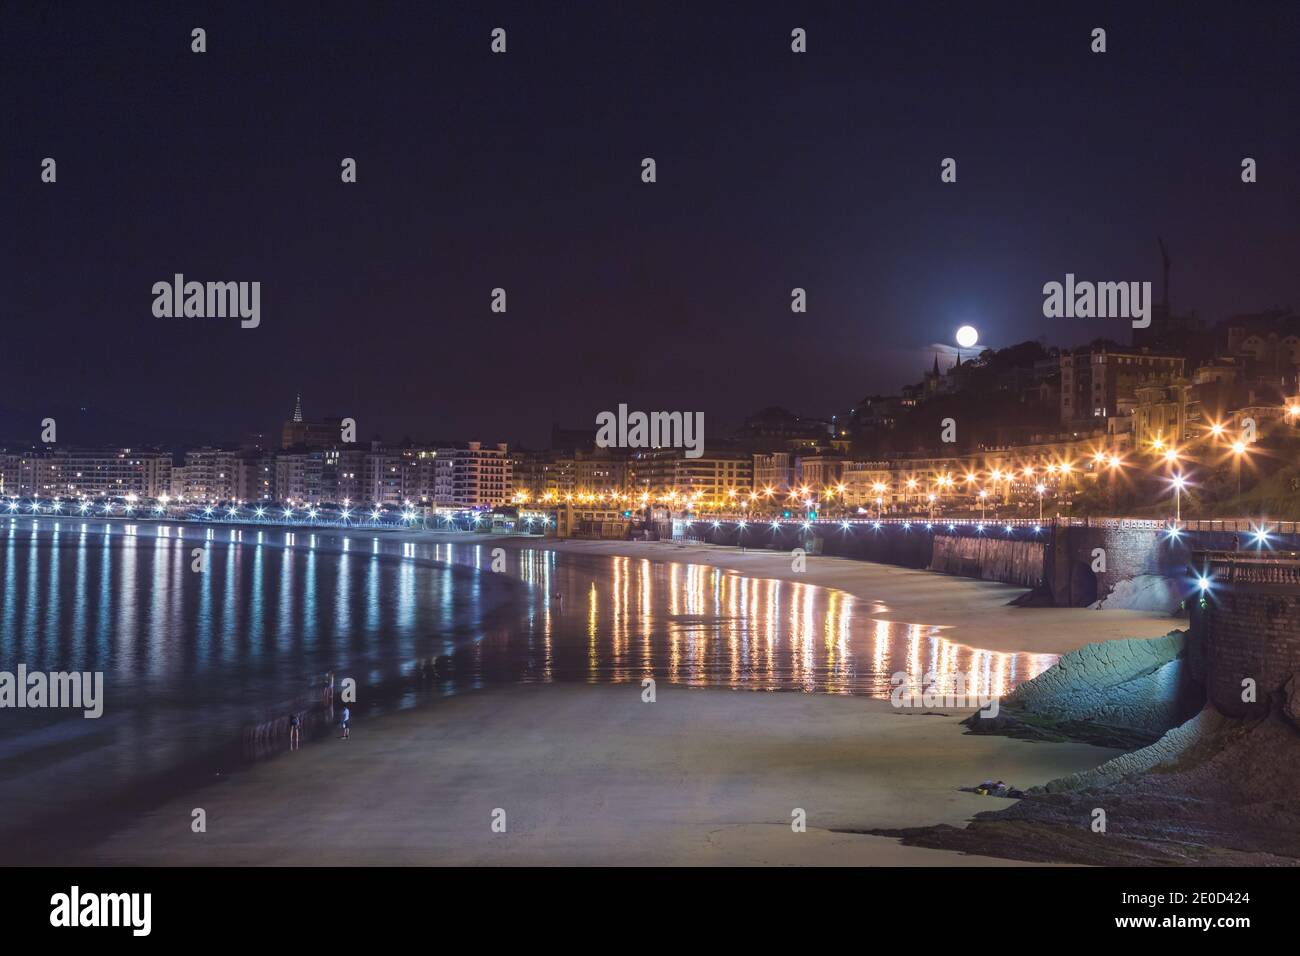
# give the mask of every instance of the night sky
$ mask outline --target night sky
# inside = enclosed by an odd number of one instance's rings
[[[552,422],[589,427],[600,409],[703,409],[712,432],[772,403],[811,415],[845,414],[859,398],[915,380],[959,324],[973,323],[992,346],[1033,338],[1071,346],[1103,334],[1128,341],[1127,322],[1043,319],[1042,283],[1065,278],[1160,281],[1157,234],[1171,247],[1174,307],[1210,319],[1300,302],[1300,4],[1092,4],[857,4],[537,3],[184,5],[7,3],[0,11],[0,308],[0,439],[35,440],[43,416],[59,416],[61,443],[231,441],[252,430],[277,430],[301,389],[307,416],[354,416],[362,437],[472,439],[544,445]],[[197,280],[262,282],[261,328],[244,331],[235,319],[153,317],[151,285],[178,272]],[[792,287],[808,289],[808,315],[790,313]],[[1259,161],[1259,183],[1241,184],[1241,157]],[[359,183],[340,183],[341,158],[357,158]],[[940,159],[958,159],[958,183],[940,183]],[[1108,53],[1089,52],[1092,27],[1108,29]],[[489,32],[508,30],[508,54],[492,55]],[[808,30],[808,54],[789,51],[794,26]],[[58,184],[39,181],[44,156],[58,160]],[[507,314],[488,310],[495,286],[508,290]],[[194,26],[207,29],[208,53],[189,51]],[[655,157],[659,182],[641,183],[640,162]]]

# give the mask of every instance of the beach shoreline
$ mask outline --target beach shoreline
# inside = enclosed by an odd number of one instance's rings
[[[1154,638],[1187,623],[1162,612],[1013,605],[1013,601],[1029,593],[1027,588],[847,558],[807,555],[803,570],[795,571],[788,552],[671,541],[604,541],[483,536],[515,549],[551,550],[565,554],[624,557],[657,562],[705,564],[751,578],[776,579],[844,591],[865,604],[871,618],[904,624],[921,623],[945,629],[947,638],[961,644],[1000,653],[1018,652],[1064,654],[1090,643],[1120,638]]]
[[[1100,764],[1118,752],[1082,744],[1044,744],[963,734],[958,722],[969,710],[926,716],[862,696],[688,688],[660,681],[656,703],[642,704],[639,683],[564,683],[499,685],[364,719],[350,742],[319,737],[298,753],[283,754],[191,790],[167,795],[84,847],[62,847],[55,862],[118,864],[731,864],[768,863],[918,865],[1003,864],[1009,862],[914,846],[861,831],[945,824],[959,826],[1001,800],[960,793],[958,788],[996,777],[1023,788]],[[789,581],[851,593],[871,619],[934,625],[953,641],[997,652],[1059,654],[1100,639],[1161,635],[1177,622],[1162,614],[1014,606],[1023,588],[847,559],[813,556],[796,572],[787,554],[665,541],[567,541],[515,536],[397,531],[384,537],[472,546],[473,561],[451,560],[488,574],[494,547],[563,553],[603,564],[609,558],[702,565],[749,578]],[[531,824],[516,840],[483,839],[478,823],[507,799],[507,794]],[[796,806],[807,811],[807,830],[798,844],[786,840]],[[195,808],[206,810],[207,833],[190,829]],[[655,734],[645,715],[674,715]],[[585,804],[591,822],[578,826],[571,818]],[[748,767],[718,756],[752,754]]]

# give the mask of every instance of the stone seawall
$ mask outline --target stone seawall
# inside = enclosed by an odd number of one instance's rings
[[[1105,608],[1123,608],[1172,612],[1192,594],[1188,571],[1194,549],[1230,549],[1240,546],[1241,536],[1237,533],[1196,531],[1171,536],[1158,520],[1137,520],[1112,526],[1056,527],[1048,556],[1046,576],[1054,604],[1058,606],[1088,606],[1096,603]]]
[[[660,536],[719,545],[791,552],[798,548],[807,554],[851,558],[920,569],[928,568],[931,559],[932,535],[920,530],[920,524],[909,528],[887,523],[878,529],[866,525],[856,525],[847,530],[837,524],[814,524],[807,528],[798,523],[781,523],[775,527],[764,521],[749,522],[743,527],[733,521],[719,522],[716,527],[709,520],[692,522],[688,529],[676,524],[663,529]]]
[[[1285,715],[1300,726],[1300,560],[1198,555],[1194,559],[1208,571],[1203,599],[1190,601],[1192,633],[1200,639],[1196,657],[1197,669],[1203,673],[1209,701],[1221,712],[1232,717],[1260,717],[1280,698]]]
[[[1043,541],[998,539],[987,537],[963,537],[938,534],[934,535],[930,570],[1033,588],[1043,588],[1045,563],[1044,557],[1045,545]]]
[[[1058,607],[1094,606],[1181,614],[1195,596],[1193,551],[1213,550],[1260,554],[1261,548],[1246,522],[1212,522],[1216,526],[1235,526],[1232,530],[1198,529],[1171,534],[1163,519],[1094,519],[1088,523],[981,522],[972,519],[949,521],[840,521],[704,520],[659,522],[654,529],[660,537],[732,546],[851,558],[1001,582],[1040,590]],[[1300,534],[1290,522],[1284,532],[1273,531],[1264,550],[1300,547]]]

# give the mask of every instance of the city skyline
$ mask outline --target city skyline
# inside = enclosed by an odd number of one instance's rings
[[[1089,377],[1077,358],[1097,351],[1147,355],[1162,371],[1150,380],[1165,386],[1184,377],[1191,382],[1198,367],[1233,366],[1232,377],[1289,395],[1300,387],[1300,311],[1288,309],[1224,319],[1210,327],[1189,328],[1185,319],[1170,316],[1158,305],[1155,327],[1144,332],[1151,341],[1133,346],[1100,337],[1087,344],[1058,345],[1029,340],[1000,348],[984,343],[931,346],[932,365],[893,393],[876,391],[861,396],[845,414],[796,407],[781,394],[769,394],[737,424],[707,419],[706,437],[723,446],[767,414],[789,415],[836,438],[837,428],[860,427],[859,416],[872,414],[872,403],[890,402],[914,405],[967,386],[964,371],[992,361],[1035,371],[1035,381],[1045,379],[1051,404],[1060,403],[1060,423],[1066,431],[1106,427],[1107,419],[1131,416],[1132,409],[1077,408],[1072,416],[1070,404],[1087,405],[1087,396],[1072,393],[1086,386]],[[300,389],[272,428],[260,430],[231,422],[225,435],[215,437],[193,429],[178,433],[170,442],[149,435],[147,431],[128,437],[90,433],[73,420],[74,440],[67,439],[66,421],[54,419],[56,439],[41,440],[50,431],[51,416],[33,424],[34,437],[0,434],[0,450],[47,447],[174,449],[204,447],[276,450],[307,444],[318,447],[447,446],[483,440],[525,450],[556,450],[558,444],[596,436],[602,415],[614,415],[610,410],[597,411],[592,423],[551,421],[546,437],[532,444],[474,431],[457,435],[438,434],[432,424],[413,434],[395,435],[374,424],[351,421],[346,439],[334,434],[349,416],[322,413],[309,394],[306,414]],[[953,338],[979,334],[972,328],[962,327]],[[1111,432],[1131,432],[1132,422],[1123,422]],[[1044,359],[1036,360],[1024,350],[1033,347]],[[1107,395],[1115,402],[1113,377]],[[976,424],[986,429],[990,424],[986,416]]]

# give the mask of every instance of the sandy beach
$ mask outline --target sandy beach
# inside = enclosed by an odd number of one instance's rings
[[[1024,787],[1098,764],[1117,752],[1085,745],[1035,744],[1006,738],[963,736],[958,710],[946,717],[897,712],[885,702],[823,695],[659,688],[655,703],[642,703],[639,684],[609,686],[538,685],[496,689],[445,699],[427,707],[357,723],[350,741],[326,738],[159,807],[87,852],[81,863],[170,865],[613,864],[1009,865],[1006,861],[902,845],[893,839],[842,831],[939,823],[963,824],[973,813],[1007,803],[956,790],[992,775]],[[207,812],[207,833],[191,832],[191,812],[198,806]],[[807,831],[799,834],[790,828],[794,808],[807,811]],[[492,832],[493,810],[505,810],[506,833]]]

